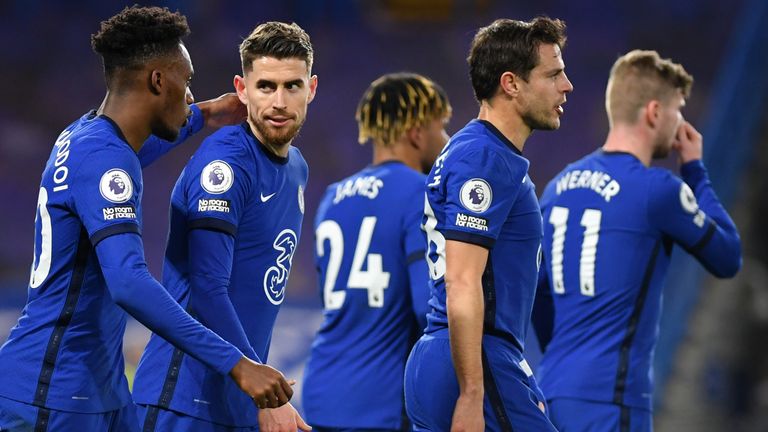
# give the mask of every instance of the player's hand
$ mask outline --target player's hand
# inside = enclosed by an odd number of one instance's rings
[[[259,410],[259,430],[263,432],[296,432],[297,430],[306,431],[311,431],[312,429],[301,417],[291,404],[288,403],[279,408],[271,409],[263,409]]]
[[[478,396],[460,395],[455,406],[451,427],[451,432],[483,432],[485,428],[483,408],[483,395]]]
[[[197,103],[203,115],[205,124],[208,127],[219,128],[223,126],[238,124],[246,120],[247,116],[247,108],[239,99],[235,93],[225,93],[217,98]]]
[[[255,404],[260,408],[276,408],[285,405],[289,401],[293,394],[292,386],[296,382],[293,380],[287,381],[281,372],[267,365],[257,363],[243,356],[240,361],[236,364],[230,372],[230,374],[238,386],[253,399]]]
[[[702,159],[703,151],[703,136],[688,122],[684,120],[683,121],[677,131],[676,138],[673,144],[673,148],[678,152],[681,164],[696,160]]]

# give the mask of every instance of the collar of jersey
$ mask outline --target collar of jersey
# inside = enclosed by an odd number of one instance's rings
[[[389,160],[385,160],[378,163],[368,165],[369,168],[373,168],[387,165],[396,164],[405,165],[403,161],[395,159],[387,159]]]
[[[101,114],[96,117],[96,110],[94,110],[89,113],[89,119],[93,119],[96,118],[104,120],[112,126],[118,138],[131,148],[131,150],[135,152],[130,144],[127,140],[117,123],[112,119],[105,114]]]
[[[244,121],[241,125],[246,132],[255,142],[264,155],[274,162],[283,165],[287,164],[289,161],[289,156],[283,157],[274,154],[265,146],[261,142],[254,134],[248,122]]]
[[[601,148],[600,147],[597,151],[601,154],[605,156],[628,156],[638,161],[639,163],[639,159],[633,154],[629,152],[623,151],[606,151]]]
[[[492,133],[504,144],[517,154],[522,156],[522,152],[505,136],[490,122],[486,120],[478,119],[473,120],[477,122],[484,126]]]

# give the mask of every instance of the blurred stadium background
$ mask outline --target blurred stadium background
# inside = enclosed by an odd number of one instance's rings
[[[406,70],[428,75],[446,88],[455,109],[448,133],[455,132],[478,112],[467,77],[465,58],[474,30],[500,17],[527,19],[543,14],[567,20],[569,41],[564,53],[567,73],[574,84],[559,131],[534,134],[524,152],[531,161],[531,175],[540,190],[564,164],[600,146],[608,128],[602,100],[610,66],[618,56],[633,48],[654,49],[682,64],[695,76],[694,90],[684,114],[705,136],[705,160],[718,193],[734,216],[742,234],[745,260],[742,272],[733,280],[719,281],[705,274],[693,260],[678,253],[670,269],[654,373],[657,378],[656,431],[768,431],[768,246],[765,225],[759,218],[768,208],[768,155],[766,151],[768,84],[768,33],[760,26],[768,20],[768,3],[764,0],[680,0],[676,1],[542,0],[535,2],[489,0],[336,0],[228,1],[180,0],[152,2],[185,13],[193,31],[187,42],[196,71],[192,90],[199,101],[232,90],[232,76],[240,72],[237,46],[256,24],[269,20],[295,21],[310,33],[315,49],[314,71],[319,77],[319,87],[306,124],[296,142],[310,164],[310,180],[306,194],[307,211],[301,243],[294,262],[286,299],[274,333],[270,362],[301,382],[303,365],[321,313],[312,253],[314,245],[312,222],[320,194],[329,183],[350,174],[369,162],[371,149],[358,145],[354,111],[359,97],[371,81],[383,73]],[[98,106],[104,94],[101,66],[88,41],[100,22],[133,2],[93,0],[1,0],[0,9],[0,203],[0,340],[4,340],[24,303],[32,254],[33,220],[40,173],[57,133],[85,111]],[[144,239],[150,269],[159,278],[166,234],[168,197],[178,173],[207,131],[145,170]],[[149,333],[133,321],[125,337],[128,361],[137,361]],[[528,354],[534,364],[539,355],[532,340]],[[674,159],[660,164],[674,168]]]

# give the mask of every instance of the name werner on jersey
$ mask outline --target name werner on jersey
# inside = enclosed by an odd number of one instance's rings
[[[567,172],[557,181],[556,188],[556,193],[559,195],[567,190],[580,189],[589,189],[599,194],[608,202],[620,192],[621,188],[619,183],[604,172],[587,170],[573,170]]]

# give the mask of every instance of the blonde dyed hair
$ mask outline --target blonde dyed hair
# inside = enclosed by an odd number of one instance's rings
[[[412,73],[397,73],[385,75],[372,82],[362,97],[358,105],[355,116],[359,129],[359,143],[364,144],[370,139],[377,145],[389,146],[399,139],[405,132],[414,127],[422,125],[432,120],[450,116],[452,110],[446,94],[440,86],[426,77]]]
[[[689,96],[693,81],[693,77],[685,70],[683,66],[668,59],[662,59],[656,51],[642,50],[633,50],[619,58],[612,67],[606,91],[606,109],[610,125],[617,123],[633,124],[637,121],[639,112],[649,101],[656,100],[667,103],[679,91],[685,99]]]

